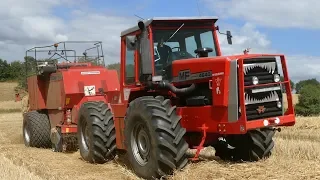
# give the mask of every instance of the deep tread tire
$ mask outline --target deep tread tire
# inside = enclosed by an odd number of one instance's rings
[[[113,117],[111,110],[108,105],[103,102],[85,102],[81,107],[79,111],[79,117],[77,126],[78,128],[78,141],[80,152],[81,157],[86,161],[92,163],[96,163],[101,164],[113,159],[115,155],[116,145],[116,135]],[[86,126],[88,128],[86,133],[85,130]]]
[[[31,111],[24,114],[23,125],[23,135],[25,146],[29,147],[46,148],[51,148],[50,129],[51,128],[50,121],[48,117],[45,113],[43,113],[36,111]]]
[[[251,146],[249,154],[247,157],[247,161],[257,161],[261,159],[265,159],[270,157],[271,156],[271,152],[274,147],[274,144],[273,137],[275,133],[275,131],[271,129],[256,129],[258,130],[253,130],[248,132],[250,139],[250,144]]]
[[[239,161],[239,160],[246,161],[252,161],[250,162],[258,161],[262,159],[266,159],[270,157],[272,153],[272,149],[274,148],[274,144],[273,137],[275,135],[275,131],[270,128],[265,128],[261,129],[257,129],[248,131],[248,133],[244,135],[234,135],[226,139],[228,143],[236,148],[232,150],[221,147],[224,145],[217,146],[220,148],[216,148],[216,156],[219,156],[222,160]]]
[[[182,128],[180,124],[181,116],[176,114],[176,107],[171,105],[170,100],[159,96],[155,97],[149,96],[143,96],[145,97],[140,97],[132,101],[128,107],[125,119],[125,143],[127,150],[127,157],[134,172],[140,177],[146,179],[150,179],[157,178],[171,174],[175,170],[180,170],[186,166],[188,162],[186,152],[188,149],[188,145],[183,137],[186,132],[185,128]],[[132,139],[134,139],[133,133],[135,126],[140,123],[143,124],[146,133],[150,139],[150,148],[148,157],[148,161],[144,164],[139,163],[133,152],[134,146],[132,146]]]

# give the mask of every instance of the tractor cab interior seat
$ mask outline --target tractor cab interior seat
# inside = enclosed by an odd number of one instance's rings
[[[163,44],[158,44],[157,49],[159,53],[160,58],[159,60],[159,64],[166,65],[169,60],[169,59],[172,55],[172,50],[170,46]]]

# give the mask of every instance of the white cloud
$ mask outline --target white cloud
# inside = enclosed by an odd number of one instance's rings
[[[305,55],[288,55],[287,57],[286,55],[288,69],[289,75],[294,81],[298,81],[313,78],[318,78],[316,79],[320,81],[320,62],[319,64],[320,57],[309,56]]]
[[[220,29],[227,29],[231,31],[233,36],[232,41],[233,39],[233,44],[228,46],[226,36],[224,35],[219,34],[219,41],[221,44],[222,55],[229,55],[243,53],[243,50],[247,48],[251,48],[249,53],[263,53],[272,52],[274,51],[270,49],[271,43],[268,39],[266,35],[258,31],[254,25],[250,23],[246,23],[241,27],[230,26],[222,23],[223,24],[219,24]]]
[[[24,51],[31,46],[33,46],[58,40],[65,40],[66,38],[64,30],[65,26],[64,21],[52,15],[52,9],[62,4],[67,5],[71,4],[75,2],[75,0],[27,0],[29,1],[21,0],[3,0],[0,2],[6,6],[0,6],[0,24],[2,25],[0,29],[0,35],[1,57],[10,61],[15,60],[22,60],[24,56]]]
[[[107,16],[102,14],[88,13],[78,11],[74,13],[79,15],[69,22],[70,27],[67,34],[69,40],[92,40],[103,41],[103,48],[105,56],[105,60],[107,64],[121,61],[120,60],[120,35],[122,31],[132,26],[137,22],[136,18],[132,17]]]
[[[71,18],[67,21],[52,14],[52,9],[68,1],[68,6],[75,6],[76,1],[58,0],[53,1],[49,0],[29,0],[27,4],[25,0],[2,0],[4,4],[8,5],[6,8],[0,7],[0,22],[3,26],[0,29],[0,44],[1,52],[0,57],[10,61],[15,60],[23,60],[25,50],[35,46],[48,45],[55,42],[70,40],[94,40],[103,41],[105,59],[106,63],[120,62],[120,32],[137,23],[137,17],[130,17],[101,14],[79,8],[74,8]],[[282,53],[272,48],[272,42],[268,39],[267,35],[257,30],[254,23],[248,22],[239,27],[234,25],[224,24],[218,21],[221,31],[231,30],[233,35],[233,45],[227,45],[226,35],[219,35],[219,38],[223,55],[242,54],[245,48],[251,48],[250,53]],[[305,55],[286,55],[290,76],[294,81],[314,77],[320,77],[318,57],[309,57]],[[222,11],[234,11],[226,14],[240,17],[245,15],[238,14],[243,12],[252,13],[250,9],[242,9],[248,6],[240,4],[237,8],[232,8],[231,4],[229,8],[222,8]],[[223,2],[217,3],[217,7],[223,7]],[[256,3],[250,0],[246,3],[249,5]],[[237,3],[239,2],[227,1],[228,3]],[[301,66],[301,61],[304,61],[304,66]],[[76,2],[84,2],[85,0]]]
[[[37,42],[41,41],[45,42],[52,41],[60,41],[67,40],[65,35],[58,32],[63,32],[66,27],[66,26],[63,21],[57,18],[51,17],[31,16],[27,16],[29,17],[25,17],[22,19],[23,21],[21,25],[21,30],[26,33],[24,34],[28,39],[37,40]]]
[[[221,50],[223,55],[243,54],[243,50],[246,48],[252,48],[249,53],[263,53],[280,54],[284,53],[272,48],[272,42],[268,39],[267,35],[258,31],[253,24],[249,23],[245,24],[241,27],[232,26],[227,24],[219,23],[219,27],[224,30],[226,29],[231,30],[233,37],[233,45],[228,45],[227,42],[226,36],[219,34],[219,40],[221,44]],[[316,78],[320,81],[320,57],[309,56],[301,54],[302,55],[294,54],[284,54],[286,58],[286,62],[290,78],[295,82],[306,79],[312,78]]]
[[[114,62],[119,62],[120,48],[120,32],[137,22],[135,17],[122,17],[105,15],[81,10],[87,8],[75,8],[81,4],[87,0],[57,0],[53,1],[49,0],[2,0],[2,3],[7,5],[6,7],[2,6],[0,8],[0,22],[2,26],[0,29],[0,46],[2,50],[0,57],[9,61],[16,60],[23,60],[26,50],[35,46],[40,46],[49,45],[55,42],[70,40],[78,41],[85,40],[92,40],[103,41],[103,45],[105,52],[105,59],[107,63]],[[70,19],[65,20],[57,16],[52,12],[54,8],[60,6],[66,6],[73,7],[74,10]]]
[[[229,17],[241,19],[264,26],[283,28],[288,28],[292,27],[314,29],[320,29],[320,20],[318,17],[320,10],[320,0],[309,0],[305,1],[291,0],[281,0],[283,1],[275,0],[202,0],[208,5],[207,7],[212,10],[216,13],[221,17]]]

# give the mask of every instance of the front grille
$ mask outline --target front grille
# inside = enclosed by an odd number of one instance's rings
[[[278,101],[282,103],[282,93],[280,85],[267,85],[269,86],[246,88],[245,91],[245,99],[246,115],[248,121],[258,119],[279,116],[283,114],[282,106],[280,109],[277,105]],[[244,60],[244,86],[250,86],[254,84],[252,80],[254,76],[258,78],[258,84],[263,84],[274,83],[274,74],[278,74],[278,69],[276,59],[268,57],[259,58],[247,59]],[[258,108],[265,110],[259,113]]]
[[[245,76],[244,81],[245,86],[253,85],[252,80],[253,77],[257,77],[259,81],[259,84],[273,83],[274,81],[273,75],[276,74],[278,74],[278,70],[275,58],[257,58],[255,59],[249,59],[244,61],[244,68],[243,66]]]
[[[277,104],[278,102],[282,102],[282,98],[281,94],[282,94],[281,90],[276,90],[278,91],[274,91],[262,92],[254,94],[250,93],[245,95],[246,105],[246,112],[247,120],[251,120],[265,118],[271,117],[278,116],[282,115],[282,106],[278,108]]]

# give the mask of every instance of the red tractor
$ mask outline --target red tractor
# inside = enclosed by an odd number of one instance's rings
[[[182,169],[189,162],[186,154],[187,148],[197,148],[196,155],[190,160],[196,160],[201,149],[206,146],[213,146],[221,159],[236,161],[256,161],[260,159],[269,157],[274,146],[273,136],[280,126],[291,126],[295,125],[295,119],[286,61],[284,55],[260,54],[245,54],[229,56],[222,56],[218,39],[219,28],[215,24],[218,17],[183,17],[179,18],[155,18],[141,21],[135,26],[126,30],[121,33],[121,50],[120,97],[115,96],[119,101],[115,103],[110,101],[110,106],[105,111],[112,110],[113,114],[107,114],[104,126],[106,133],[104,140],[107,151],[105,159],[112,159],[115,149],[125,150],[133,171],[140,177],[148,179],[169,174],[176,169]],[[92,162],[102,159],[94,152],[102,149],[97,146],[90,150],[92,156],[88,159],[87,151],[81,151],[81,156]],[[231,32],[226,32],[228,43],[232,45]],[[287,109],[283,105],[283,93],[286,93]],[[90,144],[103,141],[97,138],[91,139]],[[80,143],[80,148],[85,149],[85,143]],[[282,74],[284,81],[279,80]],[[109,119],[113,120],[114,124],[110,123]],[[116,140],[116,147],[112,146]],[[286,91],[282,92],[283,85]]]
[[[41,47],[37,47],[27,50],[25,60],[27,77],[28,105],[27,112],[24,113],[23,126],[23,136],[26,147],[51,148],[57,152],[73,152],[78,150],[77,133],[77,117],[83,115],[84,111],[79,112],[80,106],[89,107],[94,106],[97,108],[104,108],[103,104],[109,102],[114,102],[109,100],[119,95],[119,82],[113,80],[118,78],[116,70],[106,70],[104,62],[104,57],[102,49],[102,43],[98,41],[67,41],[48,46]],[[70,44],[75,45],[75,49],[67,49]],[[82,54],[78,55],[76,49],[81,50]],[[89,43],[90,47],[86,48]]]

